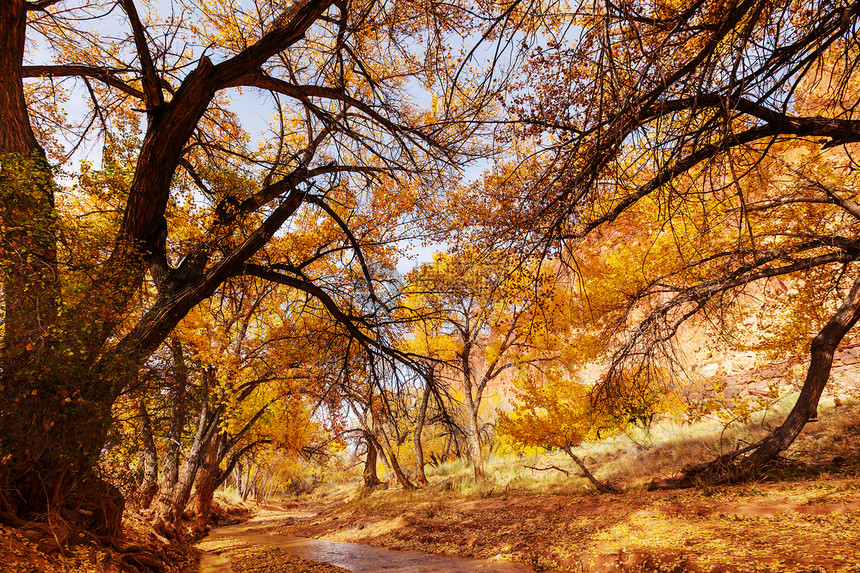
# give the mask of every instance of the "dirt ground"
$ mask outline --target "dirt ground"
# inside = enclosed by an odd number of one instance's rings
[[[620,494],[520,496],[496,492],[485,498],[467,500],[444,497],[437,492],[378,492],[365,499],[342,504],[292,506],[298,511],[320,510],[314,518],[292,519],[257,529],[274,533],[363,543],[395,549],[412,549],[439,554],[504,559],[528,563],[537,570],[605,572],[615,571],[730,572],[778,571],[783,572],[860,572],[860,479],[825,478],[805,481],[764,483],[711,489],[662,492],[636,491]]]
[[[57,539],[45,535],[46,530],[36,523],[33,527],[15,528],[0,526],[0,573],[118,573],[138,571],[157,571],[161,573],[176,573],[195,570],[198,553],[186,544],[165,544],[155,538],[148,527],[144,526],[140,516],[127,515],[124,519],[124,536],[107,543],[88,533],[73,532],[59,545],[50,542]]]
[[[722,573],[773,572],[860,572],[860,478],[831,475],[797,481],[763,482],[750,485],[693,490],[655,492],[635,490],[620,494],[528,495],[493,491],[484,497],[467,498],[435,488],[413,493],[385,490],[351,502],[290,502],[277,509],[283,516],[253,527],[253,531],[363,543],[391,549],[413,549],[435,554],[515,561],[528,564],[538,571],[613,572],[617,571]],[[82,543],[67,546],[62,555],[45,553],[17,531],[0,530],[0,571],[54,572],[119,571],[119,555],[92,544]],[[337,573],[345,571],[335,566],[310,562],[274,548],[251,545],[235,539],[212,537],[199,542],[198,549],[225,557],[234,573]],[[165,570],[190,572],[199,570],[190,547]]]

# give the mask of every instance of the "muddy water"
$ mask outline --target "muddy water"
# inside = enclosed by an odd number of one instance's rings
[[[358,573],[384,572],[389,573],[435,573],[444,571],[450,573],[522,573],[534,571],[526,565],[503,561],[495,561],[467,558],[437,556],[415,551],[394,551],[356,543],[338,542],[250,532],[248,523],[218,528],[211,531],[210,536],[214,538],[225,537],[256,545],[276,547],[288,553],[311,561],[328,563]],[[205,554],[201,561],[200,573],[229,573],[231,569],[226,559],[219,555]]]
[[[205,553],[201,556],[199,573],[232,573],[232,570],[226,557],[210,553]]]

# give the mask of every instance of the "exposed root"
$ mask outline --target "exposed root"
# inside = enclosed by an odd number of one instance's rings
[[[711,461],[699,464],[685,466],[678,477],[662,479],[656,479],[649,484],[647,489],[651,491],[660,490],[683,489],[705,485],[713,486],[746,481],[751,477],[744,469],[745,454],[755,449],[758,445],[756,444],[722,455]]]
[[[787,459],[777,455],[765,466],[757,471],[751,468],[747,462],[747,452],[754,449],[758,446],[751,446],[731,453],[723,455],[709,462],[684,467],[679,476],[663,479],[656,479],[649,484],[647,489],[651,491],[662,490],[685,489],[695,487],[725,485],[743,483],[759,478],[767,470],[776,470],[780,472],[786,472],[824,467],[839,467],[845,460],[840,455],[828,461],[808,464]]]
[[[163,558],[151,553],[142,550],[133,552],[117,554],[112,558],[112,562],[121,570],[131,573],[165,573],[168,571]]]
[[[152,536],[140,535],[141,531],[136,529],[139,542],[129,542],[125,539],[106,536],[96,536],[86,530],[75,530],[57,515],[53,515],[44,522],[29,523],[10,534],[9,546],[14,546],[16,541],[30,542],[25,546],[31,553],[19,552],[24,561],[50,563],[59,558],[63,563],[70,559],[79,563],[84,559],[85,567],[95,570],[131,573],[167,573],[189,559],[188,547],[183,544],[163,544]],[[89,548],[88,552],[74,549],[82,545]]]
[[[63,548],[71,535],[73,530],[67,524],[54,518],[49,520],[50,524],[42,523],[30,523],[19,529],[19,531],[23,537],[36,544],[39,551],[46,554],[63,553]]]
[[[121,492],[113,485],[100,479],[89,480],[89,481],[66,497],[58,510],[68,523],[77,525],[81,529],[88,531],[100,536],[111,536],[118,537],[122,535],[122,517],[125,505],[125,501]]]

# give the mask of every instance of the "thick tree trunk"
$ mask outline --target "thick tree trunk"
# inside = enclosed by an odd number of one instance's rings
[[[805,381],[795,405],[781,426],[772,432],[744,461],[740,471],[745,478],[753,478],[759,475],[764,467],[780,453],[791,445],[808,421],[818,421],[817,409],[820,398],[830,375],[834,353],[838,345],[860,318],[860,278],[858,278],[836,313],[812,341],[810,351],[810,363]]]
[[[158,461],[156,448],[152,433],[150,418],[143,399],[139,403],[139,421],[138,432],[141,443],[141,449],[139,461],[140,475],[137,491],[138,495],[138,502],[141,508],[148,508],[158,490]]]
[[[26,8],[24,0],[7,0],[0,11],[0,36],[4,42],[0,55],[0,269],[4,302],[3,335],[0,370],[0,512],[29,519],[44,515],[68,499],[80,499],[86,490],[99,491],[116,506],[108,487],[93,474],[91,461],[76,453],[83,450],[88,456],[102,444],[108,416],[102,407],[105,397],[99,393],[71,395],[79,382],[87,382],[79,368],[70,368],[64,353],[56,347],[65,342],[56,326],[58,297],[52,172],[31,127],[23,90],[22,64],[25,47]],[[76,521],[91,521],[85,516],[96,508],[88,506]],[[94,525],[101,530],[112,529],[113,517],[108,522]],[[92,516],[110,512],[98,510]]]
[[[56,236],[52,174],[43,151],[31,127],[23,90],[22,66],[25,43],[26,13],[24,0],[8,0],[0,12],[0,38],[4,39],[0,59],[0,223],[2,227],[0,265],[3,271],[3,292],[5,308],[4,327],[4,346],[6,355],[13,358],[44,343],[57,319],[58,273],[56,257]]]
[[[205,532],[210,518],[213,498],[217,484],[217,480],[220,474],[219,466],[220,460],[219,451],[223,446],[223,442],[227,440],[225,435],[221,434],[216,439],[212,440],[208,448],[205,461],[199,471],[194,494],[193,512],[194,517],[193,534],[195,538],[202,536]]]
[[[474,476],[476,480],[483,480],[486,476],[483,461],[483,457],[482,446],[480,436],[478,416],[476,407],[469,407],[468,426],[468,435],[474,470]]]
[[[372,437],[368,436],[365,431],[364,439],[367,449],[363,472],[363,477],[365,488],[372,489],[378,487],[381,483],[378,477],[376,468],[377,464],[377,453],[376,446]]]
[[[425,423],[427,410],[430,394],[432,381],[426,381],[416,422],[416,426],[413,438],[413,442],[416,460],[416,475],[415,484],[418,488],[422,488],[426,487],[428,483],[424,469],[425,463],[422,442],[422,433]]]
[[[178,533],[181,520],[190,498],[193,484],[200,468],[203,464],[210,444],[215,438],[220,416],[220,410],[211,413],[205,403],[201,412],[197,431],[187,458],[182,468],[179,478],[174,486],[168,490],[163,490],[157,502],[156,512],[157,528],[165,533],[172,534]]]
[[[188,377],[187,367],[184,360],[184,354],[181,342],[176,339],[171,339],[170,346],[173,362],[172,372],[173,376],[173,383],[168,394],[169,401],[172,405],[171,416],[168,429],[167,442],[164,450],[162,481],[161,488],[165,490],[172,489],[178,481],[179,475],[179,458],[181,451],[181,441],[183,432],[188,414],[186,400]]]
[[[413,491],[417,488],[410,481],[403,472],[398,462],[396,455],[391,447],[384,447],[376,437],[372,433],[368,432],[365,434],[375,443],[378,448],[383,460],[388,466],[394,474],[397,481],[403,488],[409,491]],[[382,433],[383,438],[387,444],[388,440],[384,433]]]
[[[480,391],[473,392],[473,379],[471,360],[471,344],[466,342],[461,355],[461,367],[463,378],[464,392],[468,421],[467,434],[469,445],[469,452],[473,463],[475,480],[479,481],[485,478],[485,471],[483,465],[483,460],[479,429],[478,414],[481,398]]]

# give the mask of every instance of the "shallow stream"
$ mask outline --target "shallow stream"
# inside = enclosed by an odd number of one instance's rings
[[[524,573],[533,571],[530,567],[518,563],[467,558],[438,556],[416,551],[392,550],[355,543],[329,541],[253,532],[248,530],[258,524],[240,524],[213,529],[209,535],[213,538],[224,537],[262,546],[276,547],[288,553],[311,561],[328,563],[358,573],[384,572],[389,573],[468,573],[472,572],[499,573]],[[231,571],[228,560],[224,556],[206,553],[201,560],[200,573],[227,573]]]

